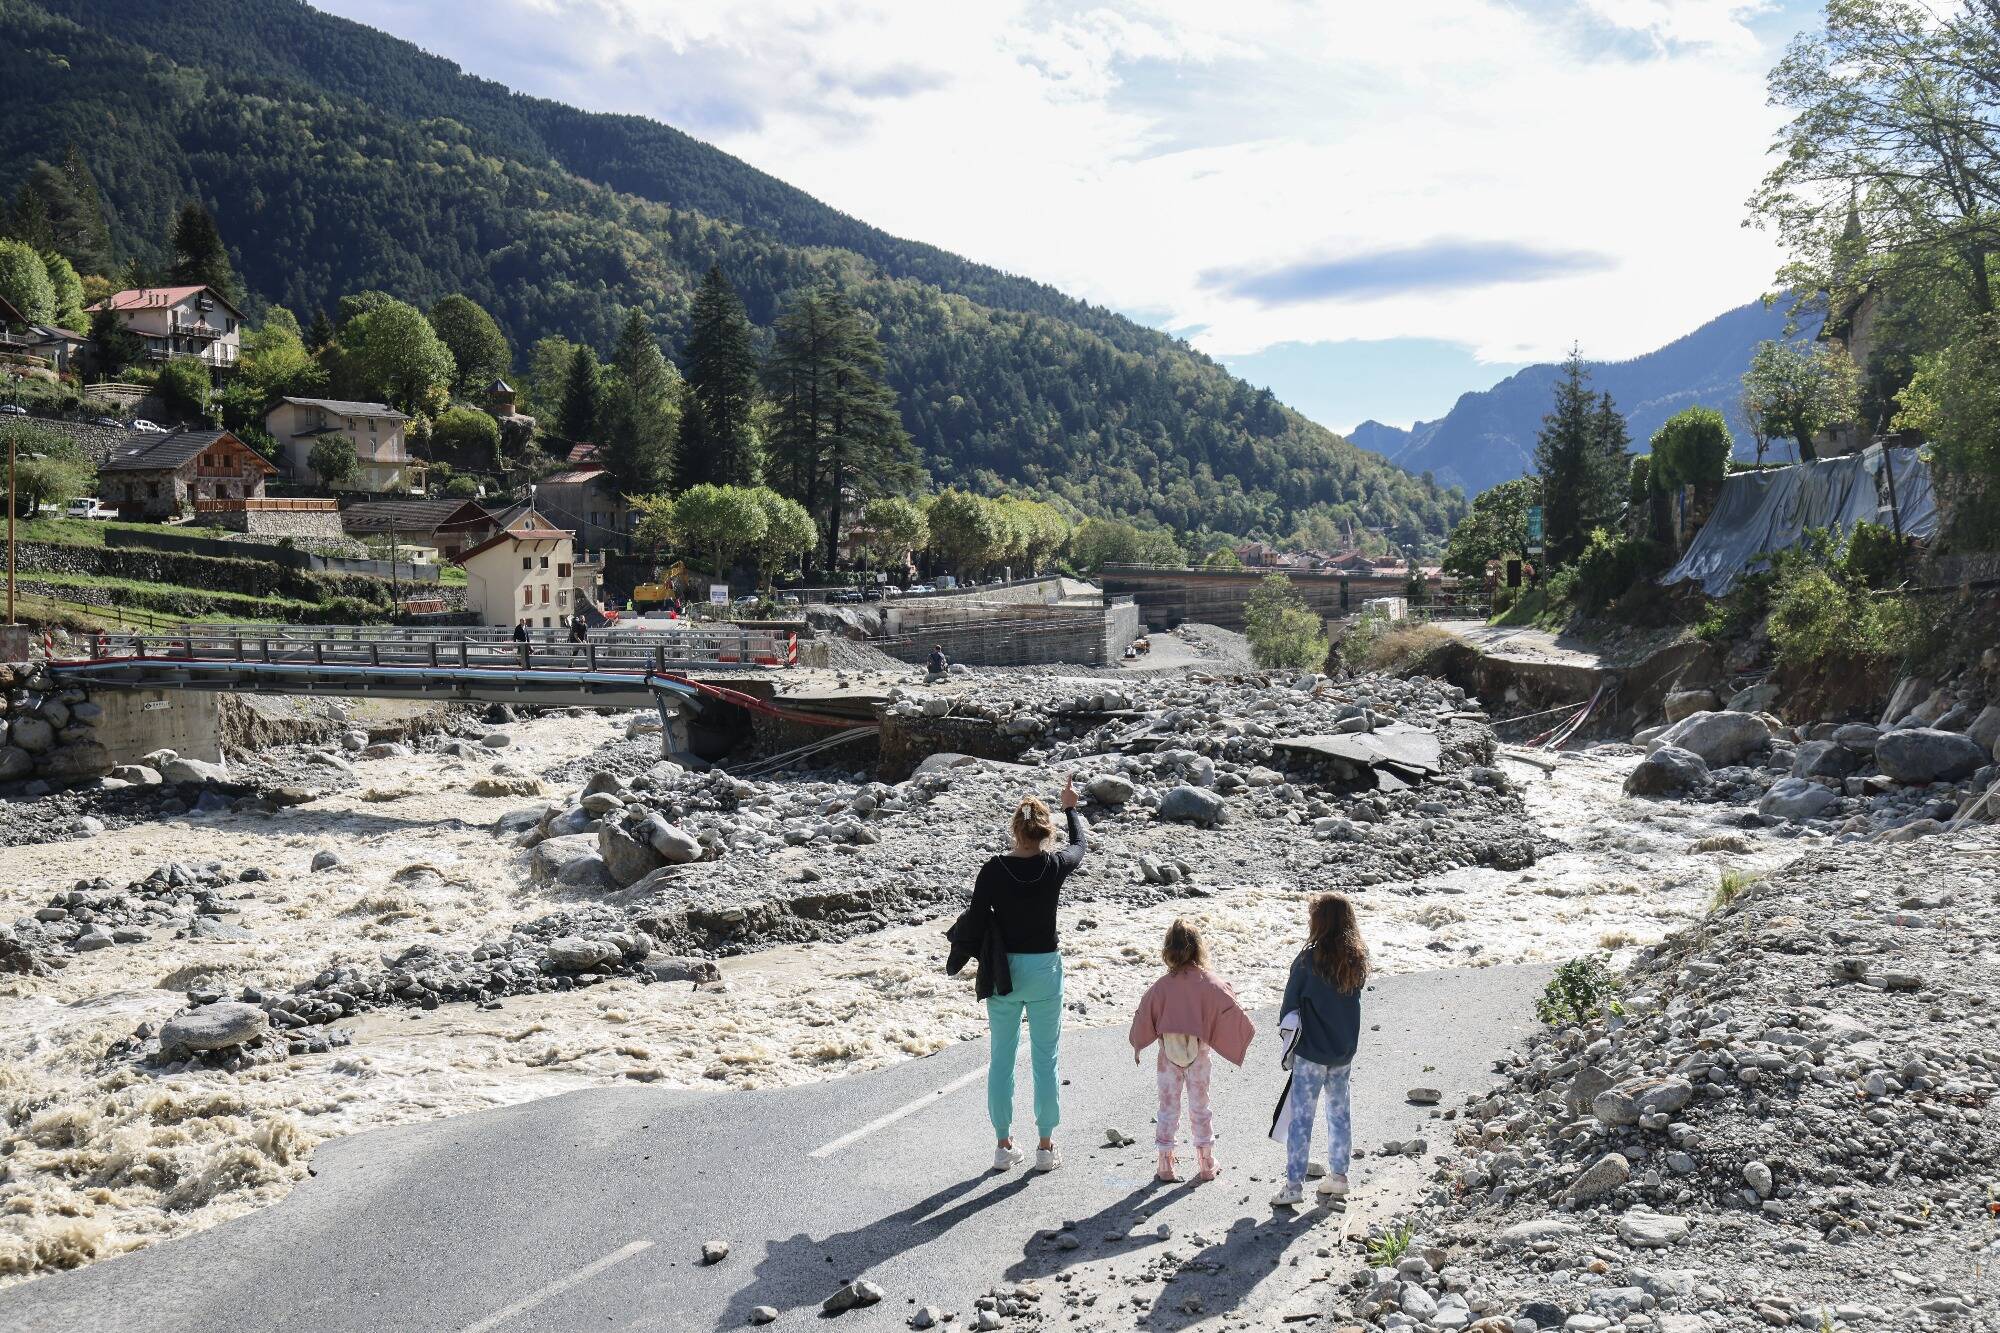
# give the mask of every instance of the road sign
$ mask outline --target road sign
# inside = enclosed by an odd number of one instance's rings
[[[1543,507],[1539,505],[1531,505],[1526,509],[1527,549],[1528,554],[1541,554],[1544,540],[1544,518]]]
[[[709,600],[712,605],[729,605],[729,588],[727,584],[716,583],[709,586]]]

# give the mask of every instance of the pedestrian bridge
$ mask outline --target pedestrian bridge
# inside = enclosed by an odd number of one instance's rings
[[[49,670],[56,683],[88,689],[198,690],[239,693],[469,700],[550,706],[661,707],[715,692],[687,678],[688,672],[757,672],[786,670],[798,660],[796,638],[787,630],[705,629],[597,634],[580,643],[540,634],[518,643],[506,631],[471,628],[190,626],[172,634],[112,633],[92,635],[89,658],[51,661]]]

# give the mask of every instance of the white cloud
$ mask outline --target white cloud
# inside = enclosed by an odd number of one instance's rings
[[[455,0],[412,13],[388,0],[323,0],[331,9],[410,37],[487,77],[595,109],[655,114],[876,225],[1041,279],[1098,303],[1148,312],[1216,354],[1243,354],[1282,342],[1426,337],[1459,341],[1490,360],[1544,359],[1579,341],[1590,356],[1622,357],[1650,349],[1765,289],[1777,259],[1769,238],[1739,225],[1775,122],[1762,88],[1773,53],[1751,27],[1766,6],[1734,0],[1591,0],[1533,11],[1505,0],[1419,0],[1367,6],[1330,0],[994,0],[739,0],[726,6],[638,0]],[[1232,294],[1201,275],[1419,248],[1440,240],[1607,257],[1602,265],[1522,283],[1401,290],[1270,306]]]

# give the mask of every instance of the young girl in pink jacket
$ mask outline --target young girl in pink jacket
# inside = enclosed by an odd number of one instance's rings
[[[1213,1121],[1209,1101],[1211,1048],[1241,1067],[1255,1030],[1228,983],[1209,970],[1206,946],[1195,926],[1177,918],[1167,930],[1161,958],[1169,970],[1142,997],[1128,1034],[1138,1063],[1142,1049],[1158,1040],[1157,1077],[1159,1100],[1156,1122],[1157,1178],[1170,1181],[1179,1179],[1174,1156],[1184,1091],[1202,1180],[1213,1180],[1218,1172],[1213,1153]]]

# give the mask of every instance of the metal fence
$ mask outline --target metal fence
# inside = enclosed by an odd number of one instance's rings
[[[788,631],[768,630],[631,632],[612,635],[597,633],[580,643],[569,641],[565,632],[531,631],[527,642],[516,641],[506,628],[435,626],[290,626],[254,625],[185,625],[166,633],[97,633],[91,639],[93,658],[141,657],[339,665],[452,667],[505,666],[644,671],[689,664],[787,668],[798,662],[797,638]]]

